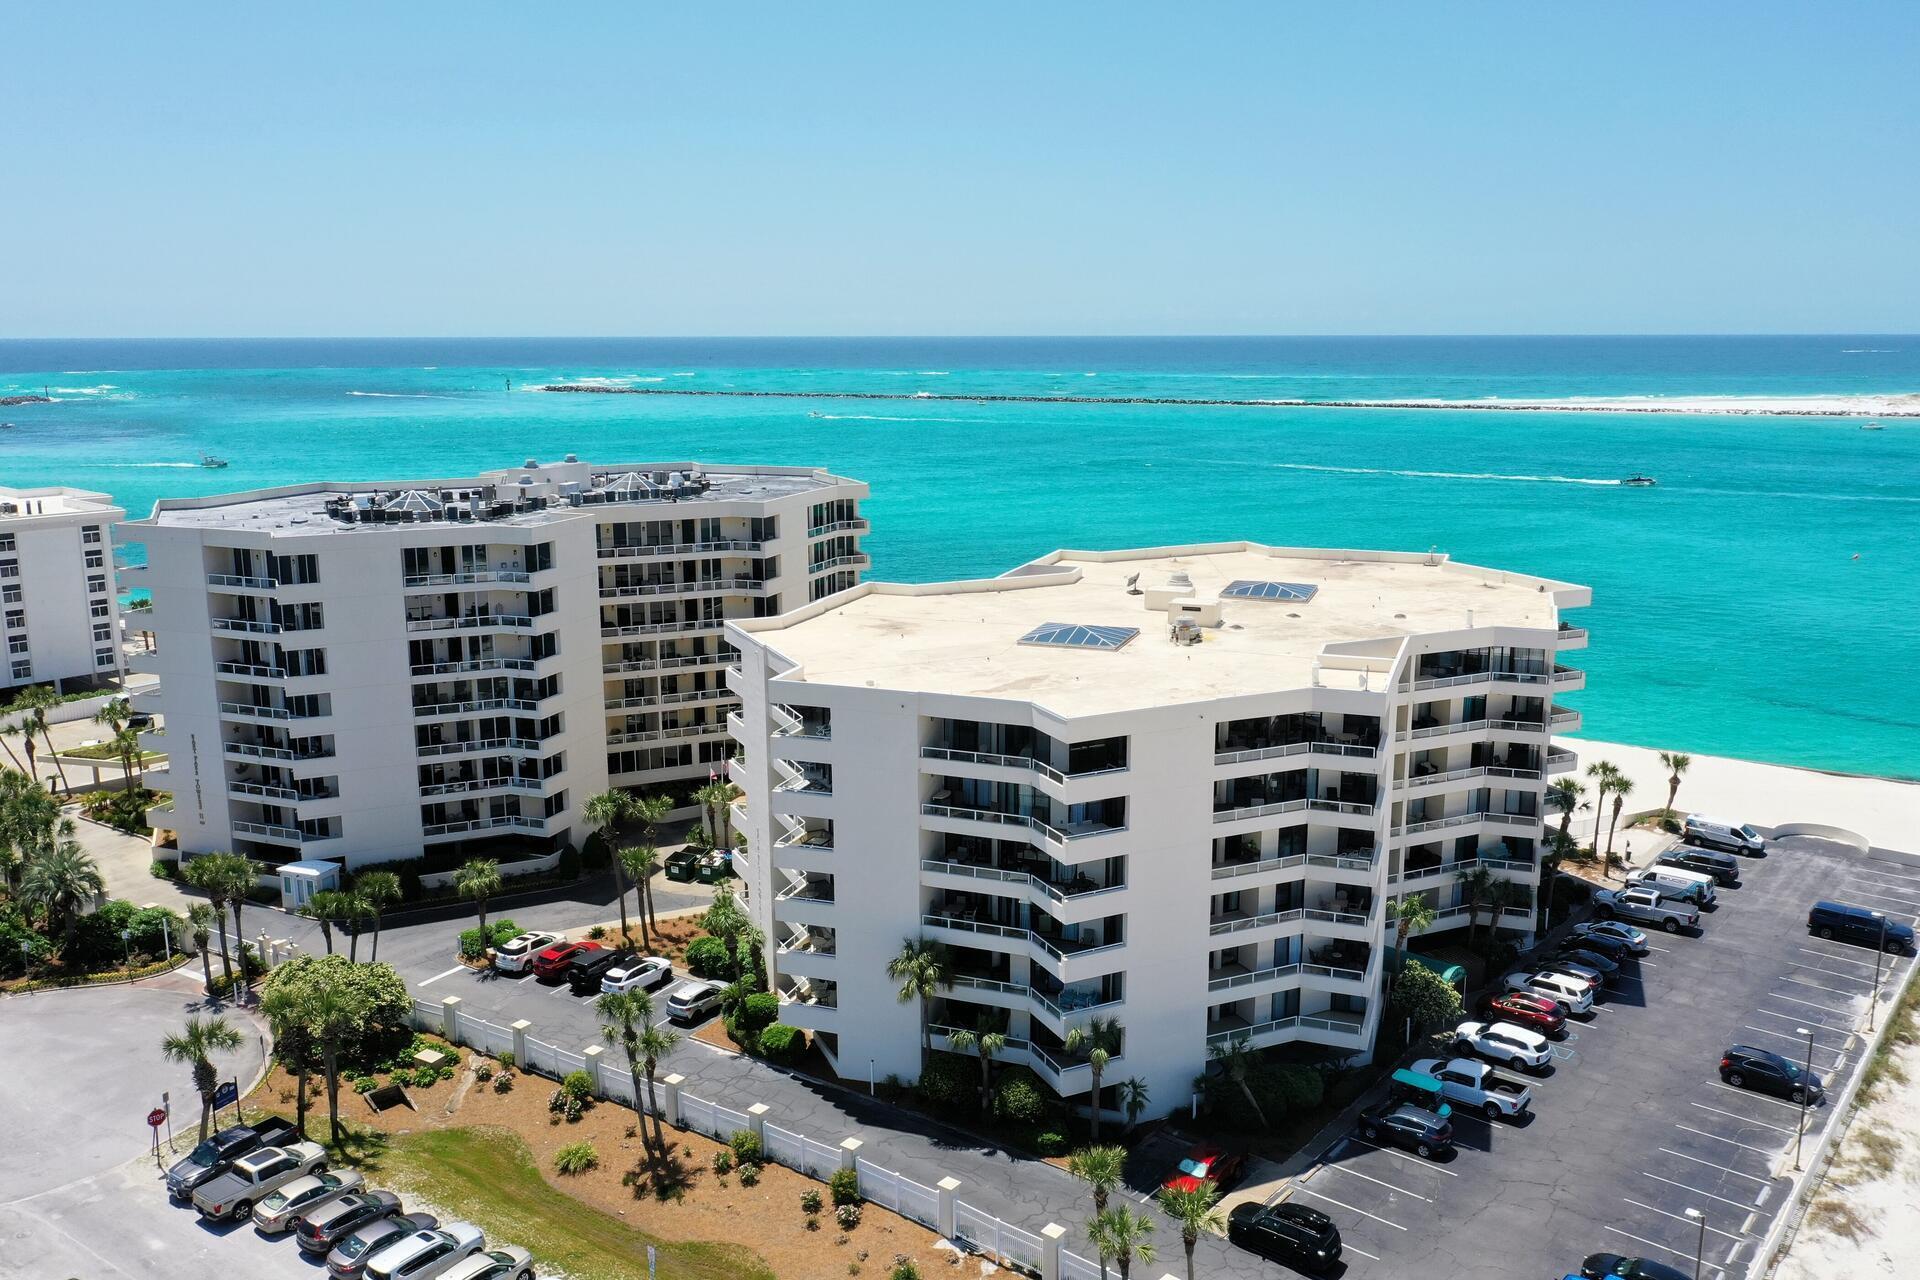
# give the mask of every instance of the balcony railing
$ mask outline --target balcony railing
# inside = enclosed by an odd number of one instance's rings
[[[1566,645],[1586,641],[1589,637],[1589,633],[1586,628],[1561,625],[1558,630],[1556,639],[1559,644]]]
[[[539,832],[546,831],[547,819],[525,815],[501,815],[492,817],[427,825],[423,827],[423,836],[429,838],[475,831],[509,828]]]
[[[403,578],[403,589],[410,590],[426,588],[454,587],[499,584],[525,584],[531,582],[531,572],[511,569],[499,569],[448,573],[412,575]]]
[[[679,726],[609,735],[606,740],[609,745],[629,745],[649,742],[721,735],[725,734],[724,723]]]
[[[1269,967],[1264,969],[1223,974],[1209,979],[1207,987],[1209,992],[1223,991],[1299,975],[1302,969],[1301,965],[1296,963]]]
[[[679,556],[734,553],[749,555],[759,555],[765,544],[756,541],[728,540],[704,542],[648,544],[604,545],[597,547],[597,555],[602,559],[660,556]]]
[[[287,677],[287,669],[276,666],[226,661],[215,663],[216,671],[221,674],[245,676],[262,679],[283,679]]]
[[[299,828],[245,821],[235,821],[231,824],[233,832],[286,843],[301,844],[304,838]]]
[[[1544,672],[1491,669],[1483,671],[1416,679],[1401,685],[1402,690],[1422,691],[1496,681],[1513,682],[1528,684],[1546,684],[1550,677]]]
[[[936,760],[1025,770],[1038,774],[1060,785],[1066,784],[1067,775],[1048,764],[1028,756],[1010,755],[928,746],[921,749],[921,758]]]
[[[420,704],[414,706],[413,713],[416,717],[427,717],[440,715],[473,714],[497,710],[536,711],[538,704],[534,701],[511,698],[495,698],[460,702]]]
[[[300,793],[291,788],[276,787],[244,782],[228,781],[227,788],[230,794],[256,797],[289,803],[297,803],[301,798]]]
[[[536,669],[536,663],[531,659],[496,657],[488,657],[454,662],[415,665],[410,668],[411,677],[422,677],[495,671],[511,671],[530,672]]]
[[[405,628],[408,633],[420,633],[465,630],[504,629],[524,629],[533,626],[533,618],[525,615],[499,614],[488,614],[441,618],[411,618],[406,621]]]
[[[844,567],[857,567],[864,568],[870,565],[870,557],[864,553],[836,557],[817,563],[809,565],[808,574],[818,574]]]
[[[806,534],[807,538],[816,538],[839,532],[867,532],[870,528],[870,522],[864,518],[843,520],[809,528]]]
[[[1577,767],[1578,759],[1576,753],[1565,751],[1553,751],[1548,754],[1546,764],[1546,773],[1551,774],[1564,773]]]
[[[211,619],[211,628],[216,631],[251,634],[280,634],[281,626],[276,623],[249,619],[220,617]]]
[[[601,628],[602,639],[638,636],[687,633],[709,631],[718,632],[725,626],[722,619],[697,619],[657,623],[605,626]]]
[[[544,786],[542,780],[517,777],[497,777],[472,779],[434,784],[422,785],[419,789],[420,796],[436,796],[500,790],[509,790],[540,794]]]
[[[1251,915],[1222,917],[1211,922],[1209,926],[1209,936],[1215,936],[1236,933],[1302,920],[1304,916],[1303,908],[1285,910]]]
[[[641,659],[633,659],[603,664],[603,674],[609,675],[632,671],[679,669],[689,667],[718,665],[726,660],[718,655],[691,655],[690,656]]]
[[[1306,861],[1305,855],[1297,854],[1243,861],[1228,861],[1211,867],[1211,878],[1215,880],[1230,879],[1270,871],[1303,866]]]
[[[492,751],[539,751],[541,747],[538,741],[505,737],[480,740],[425,744],[418,745],[416,749],[417,756],[424,758],[471,754]]]
[[[1125,885],[1099,885],[1088,880],[1082,888],[1077,880],[1063,885],[1030,873],[924,857],[920,863],[923,871],[1028,887],[1059,903],[1066,903],[1124,889]]]
[[[1262,747],[1216,751],[1214,762],[1216,766],[1229,765],[1314,753],[1373,759],[1379,753],[1376,745],[1343,742],[1326,739],[1316,739],[1307,741],[1279,744]]]
[[[209,587],[271,591],[276,589],[278,585],[272,578],[240,575],[210,573],[205,576]]]
[[[736,576],[679,582],[658,582],[624,585],[612,584],[599,586],[599,596],[602,600],[672,595],[686,595],[733,591],[760,591],[767,586],[766,580],[747,576]]]

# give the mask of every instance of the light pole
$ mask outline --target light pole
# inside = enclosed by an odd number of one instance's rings
[[[131,929],[123,929],[120,934],[123,942],[126,969],[131,972],[131,962],[130,947]]]
[[[1706,1215],[1700,1210],[1690,1207],[1685,1210],[1686,1219],[1695,1221],[1699,1227],[1696,1253],[1695,1280],[1701,1280],[1703,1271],[1704,1237],[1706,1226]]]
[[[1883,959],[1885,951],[1887,920],[1886,914],[1881,911],[1872,911],[1872,916],[1878,923],[1879,931],[1873,991],[1869,1007],[1868,1032],[1873,1032],[1875,1025],[1875,1017],[1881,980]]]
[[[1796,1131],[1794,1170],[1801,1171],[1802,1145],[1807,1118],[1807,1110],[1810,1099],[1810,1092],[1808,1084],[1811,1074],[1811,1065],[1814,1032],[1810,1028],[1798,1027],[1795,1033],[1805,1036],[1807,1041],[1806,1075],[1802,1079],[1797,1090],[1800,1107],[1800,1119]]]

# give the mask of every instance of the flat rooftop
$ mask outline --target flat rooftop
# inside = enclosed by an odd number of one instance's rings
[[[117,518],[121,513],[107,493],[65,487],[15,488],[0,486],[0,521],[25,520],[58,515],[90,515],[104,518]]]
[[[858,483],[817,470],[805,468],[710,466],[690,462],[589,464],[569,457],[563,462],[500,469],[465,478],[345,483],[325,482],[196,498],[159,500],[144,524],[166,527],[211,528],[294,535],[348,532],[363,528],[414,528],[447,524],[529,526],[573,517],[632,521],[676,518],[684,507],[731,502],[760,502]]]
[[[1491,626],[1555,628],[1559,609],[1583,606],[1591,594],[1582,587],[1415,554],[1283,548],[1242,543],[1110,553],[1058,552],[995,579],[924,586],[869,583],[793,614],[735,624],[802,667],[799,678],[810,682],[1031,701],[1063,716],[1080,716],[1310,687],[1319,662],[1321,685],[1358,690],[1366,658],[1390,659],[1404,636]],[[1221,625],[1200,627],[1198,645],[1170,641],[1171,618],[1147,606],[1175,573],[1188,575],[1194,598],[1220,601]],[[1022,643],[1022,636],[1049,623],[1092,628],[1137,628],[1139,634],[1115,649]],[[1312,586],[1311,599],[1235,598],[1232,584],[1272,582]],[[1133,576],[1144,593],[1128,594]]]

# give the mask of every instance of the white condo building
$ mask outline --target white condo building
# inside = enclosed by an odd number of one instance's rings
[[[1456,872],[1476,865],[1520,886],[1503,926],[1530,932],[1547,779],[1576,765],[1550,738],[1579,720],[1553,698],[1584,684],[1557,656],[1587,640],[1561,613],[1590,602],[1587,588],[1412,554],[1283,548],[1240,543],[1099,553],[1057,552],[995,579],[927,585],[867,583],[783,615],[731,623],[743,707],[733,719],[751,909],[768,938],[768,969],[789,1023],[808,1028],[847,1077],[918,1072],[919,1018],[884,969],[908,938],[945,947],[953,982],[928,1011],[936,1036],[990,1020],[1011,1037],[1004,1060],[1025,1062],[1065,1097],[1088,1092],[1091,1070],[1062,1049],[1069,1031],[1098,1016],[1118,1021],[1124,1042],[1103,1080],[1144,1079],[1158,1109],[1183,1104],[1212,1044],[1246,1034],[1254,1048],[1298,1040],[1359,1054],[1369,1052],[1379,1020],[1389,897],[1422,894],[1441,912],[1433,931],[1466,925]]]
[[[109,530],[126,515],[107,494],[66,487],[19,489],[0,487],[0,635],[5,638],[5,666],[0,668],[0,691],[31,684],[50,684],[59,689],[118,679],[122,673],[118,614]],[[0,692],[0,700],[10,700],[12,693]]]
[[[429,855],[441,860],[551,852],[580,840],[579,807],[599,790],[705,780],[728,756],[725,620],[777,613],[853,586],[869,561],[860,548],[866,485],[810,469],[654,464],[595,466],[569,456],[562,462],[401,484],[319,483],[157,503],[151,517],[121,525],[120,539],[145,544],[155,650],[134,662],[161,679],[135,706],[163,713],[167,768],[147,780],[175,797],[152,821],[177,833],[183,853],[230,849],[266,863],[322,859],[348,866]]]

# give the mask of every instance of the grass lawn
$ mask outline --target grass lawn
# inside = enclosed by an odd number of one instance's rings
[[[745,1248],[726,1244],[669,1242],[653,1237],[550,1186],[535,1166],[526,1143],[509,1131],[493,1127],[440,1129],[388,1136],[359,1129],[346,1144],[348,1159],[374,1181],[415,1193],[443,1210],[480,1225],[490,1239],[527,1247],[542,1265],[579,1280],[631,1280],[646,1274],[646,1245],[655,1244],[659,1254],[659,1274],[681,1280],[773,1280],[773,1273],[759,1256]]]
[[[119,761],[121,757],[118,751],[109,743],[98,743],[90,745],[74,747],[60,751],[59,755],[71,758],[93,759]],[[153,752],[140,753],[141,764],[164,759],[164,753]]]

